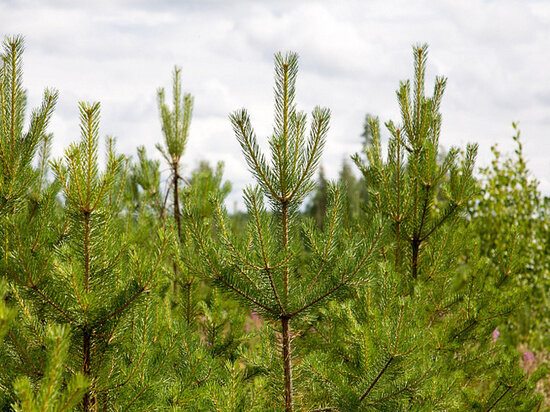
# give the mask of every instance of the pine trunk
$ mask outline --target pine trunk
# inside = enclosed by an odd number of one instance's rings
[[[288,412],[294,412],[293,402],[292,367],[291,345],[290,326],[289,327],[290,318],[284,315],[281,320],[282,321],[283,357],[284,379],[284,389],[285,411]],[[286,202],[283,202],[282,207],[282,227],[283,235],[282,244],[285,249],[288,245],[288,206]],[[289,269],[287,266],[284,271],[284,288],[285,300],[288,300],[289,292]]]
[[[291,345],[290,326],[290,318],[284,316],[282,319],[283,358],[284,376],[284,390],[285,412],[294,412],[293,401],[292,367]]]
[[[181,242],[181,218],[179,202],[179,186],[178,182],[179,178],[178,163],[173,163],[173,191],[174,213],[174,218],[176,223],[178,234],[178,238]]]
[[[91,371],[91,332],[86,326],[83,331],[83,362],[82,371],[85,376],[89,378]],[[91,391],[86,391],[83,398],[82,403],[82,409],[84,412],[93,411],[93,402],[92,395]]]
[[[413,279],[416,279],[418,275],[418,262],[420,245],[420,241],[416,239],[413,239],[412,244],[412,258],[411,262],[412,270],[412,275]]]

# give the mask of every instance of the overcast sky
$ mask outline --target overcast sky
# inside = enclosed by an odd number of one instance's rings
[[[187,150],[183,160],[187,174],[202,160],[225,162],[225,177],[234,184],[229,206],[241,196],[240,191],[251,180],[227,116],[240,107],[248,108],[259,139],[264,141],[272,129],[273,109],[273,53],[291,50],[301,55],[296,95],[299,108],[309,113],[317,104],[332,109],[331,126],[322,162],[329,177],[336,177],[343,160],[360,149],[362,125],[366,112],[378,115],[382,121],[399,120],[395,91],[400,81],[412,77],[412,44],[429,43],[427,82],[430,91],[435,74],[449,77],[442,106],[443,124],[441,142],[446,148],[476,141],[480,146],[478,165],[489,163],[491,145],[498,143],[503,150],[512,150],[512,121],[519,121],[528,164],[547,195],[550,191],[550,1],[465,0],[421,1],[252,1],[100,0],[90,1],[0,0],[0,26],[2,34],[23,34],[26,40],[25,79],[31,107],[38,106],[44,87],[57,88],[61,94],[50,129],[55,135],[54,155],[61,155],[64,147],[79,137],[77,101],[101,101],[102,115],[101,134],[117,136],[119,150],[133,156],[138,145],[145,145],[153,157],[158,157],[154,145],[162,140],[156,101],[157,87],[170,87],[174,64],[182,67],[183,90],[194,94],[195,106]]]

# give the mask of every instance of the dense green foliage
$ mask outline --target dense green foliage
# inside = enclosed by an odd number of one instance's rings
[[[550,327],[550,310],[548,294],[550,290],[550,264],[547,254],[550,238],[549,206],[538,190],[538,182],[530,176],[523,153],[517,124],[513,124],[516,134],[512,137],[517,146],[512,157],[504,158],[495,145],[492,149],[494,157],[491,166],[481,170],[480,189],[479,193],[470,207],[474,232],[478,236],[481,253],[490,258],[489,269],[496,277],[498,272],[498,251],[506,250],[518,257],[514,267],[515,275],[510,281],[525,298],[516,312],[500,329],[500,336],[514,346],[527,342],[531,348],[540,349],[550,347],[550,341],[547,332]],[[511,300],[519,297],[510,296]]]
[[[99,169],[100,103],[80,103],[80,139],[67,148],[62,159],[50,160],[51,135],[46,131],[58,94],[49,90],[24,131],[26,100],[22,79],[22,38],[4,39],[0,77],[0,410],[12,411],[106,411],[110,410],[253,411],[523,411],[542,410],[546,404],[535,388],[547,372],[543,361],[528,369],[520,366],[520,358],[539,359],[548,349],[548,206],[528,172],[517,132],[515,158],[505,159],[494,148],[495,161],[477,177],[474,172],[476,145],[450,149],[445,155],[438,145],[442,119],[439,108],[447,80],[437,77],[432,96],[425,95],[426,46],[414,46],[414,80],[402,82],[396,94],[402,119],[386,123],[390,138],[383,143],[378,119],[367,114],[362,134],[364,151],[343,164],[337,184],[327,180],[319,164],[325,140],[329,138],[330,110],[316,107],[308,120],[295,106],[298,57],[295,53],[275,54],[275,110],[273,134],[268,137],[269,156],[262,153],[246,109],[231,113],[230,120],[254,182],[243,192],[247,213],[228,213],[223,203],[232,186],[224,181],[222,163],[213,168],[204,162],[186,178],[182,173],[186,142],[191,138],[193,97],[182,92],[180,69],[174,69],[172,105],[167,104],[164,89],[157,92],[163,141],[158,148],[170,172],[165,178],[160,161],[149,158],[144,147],[137,148],[136,159],[117,154],[115,139],[107,138],[105,168]]]

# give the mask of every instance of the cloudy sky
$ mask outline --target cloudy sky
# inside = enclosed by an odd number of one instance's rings
[[[329,177],[336,177],[343,160],[360,149],[360,134],[365,113],[377,114],[382,121],[399,120],[395,91],[399,82],[412,76],[412,44],[428,43],[430,47],[427,76],[429,90],[435,74],[447,75],[449,82],[442,106],[443,124],[441,142],[446,148],[477,141],[480,146],[478,165],[488,164],[491,145],[498,143],[503,150],[513,150],[511,121],[519,121],[529,165],[545,193],[550,195],[550,1],[467,0],[349,1],[318,1],[98,0],[92,1],[0,0],[0,26],[2,34],[22,34],[26,37],[25,80],[31,106],[38,105],[44,87],[58,88],[60,98],[50,130],[55,133],[54,154],[60,156],[64,147],[79,137],[77,101],[102,101],[102,134],[117,136],[119,150],[131,156],[138,145],[145,145],[152,156],[159,157],[154,147],[162,138],[156,103],[156,88],[170,86],[173,65],[182,66],[183,88],[195,96],[195,108],[185,160],[187,174],[202,160],[225,162],[225,176],[234,184],[230,204],[240,198],[240,190],[251,181],[227,117],[230,112],[245,106],[249,111],[259,139],[265,139],[272,129],[273,103],[273,52],[293,50],[301,55],[297,89],[298,108],[309,112],[318,104],[332,110],[331,128],[322,162]]]

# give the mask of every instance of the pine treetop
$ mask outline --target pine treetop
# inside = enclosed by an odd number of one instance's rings
[[[165,91],[162,87],[158,91],[158,103],[161,119],[162,130],[164,135],[164,146],[157,145],[157,149],[161,152],[166,161],[171,165],[178,164],[184,152],[188,137],[189,128],[191,120],[193,107],[193,98],[189,93],[185,93],[182,97],[181,82],[181,68],[175,66],[173,74],[173,97],[172,108],[171,110],[165,100]]]
[[[0,72],[0,216],[9,212],[10,208],[25,192],[29,186],[32,179],[32,173],[30,165],[38,146],[45,135],[47,126],[50,120],[59,94],[54,90],[45,90],[41,106],[32,112],[28,132],[23,131],[26,106],[26,93],[23,87],[23,69],[22,56],[24,49],[23,36],[6,37],[3,42]]]

